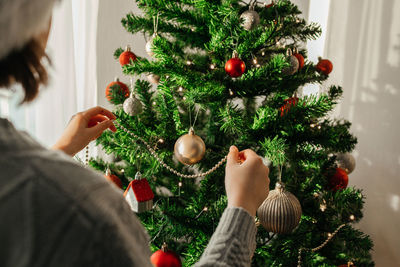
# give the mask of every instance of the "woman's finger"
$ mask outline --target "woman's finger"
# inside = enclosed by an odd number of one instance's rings
[[[107,117],[111,120],[117,119],[116,118],[116,116],[110,111],[102,107],[98,106],[95,107],[87,110],[82,113],[84,117],[88,120],[92,117],[99,114]]]
[[[227,159],[227,165],[231,165],[239,163],[239,152],[237,147],[235,146],[231,146],[229,152]]]
[[[116,129],[114,125],[113,126],[113,121],[109,120],[105,120],[107,121],[104,121],[91,128],[87,129],[90,131],[92,137],[97,137],[108,128],[114,132],[116,131]]]
[[[108,118],[102,115],[98,115],[100,114],[96,115],[90,118],[90,119],[87,126],[89,128],[91,128],[97,125],[97,124],[102,122],[103,121],[108,120]]]

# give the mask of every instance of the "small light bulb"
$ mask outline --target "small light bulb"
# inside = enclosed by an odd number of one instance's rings
[[[157,104],[154,100],[152,103],[153,107],[154,106]]]
[[[258,63],[257,58],[254,58],[253,61],[254,64],[257,64]]]
[[[186,62],[187,65],[192,65],[194,63],[192,61],[188,60]]]
[[[180,187],[182,187],[183,183],[181,182],[179,182],[178,185]]]
[[[234,94],[234,92],[230,89],[229,88],[229,93],[232,97]]]
[[[185,99],[187,99],[184,95],[182,99],[185,101],[187,100]]]
[[[208,211],[208,207],[204,207],[203,210],[203,211],[207,212]]]
[[[355,216],[354,215],[350,215],[349,218],[352,222],[353,221],[355,220]]]
[[[164,139],[161,138],[157,141],[162,144],[163,143],[165,142]]]
[[[181,85],[178,89],[179,92],[182,92],[183,91],[183,87]]]
[[[121,172],[124,173],[126,171],[123,169],[121,169]]]
[[[191,30],[193,33],[195,30],[195,28],[192,27]]]
[[[260,54],[263,56],[265,56],[265,52],[264,51]]]
[[[262,66],[259,64],[257,64],[256,67],[259,68]]]
[[[323,212],[326,210],[327,206],[325,204],[321,204],[320,206],[320,210]]]
[[[310,127],[313,128],[317,125],[314,124],[310,124]]]
[[[332,237],[332,234],[330,233],[327,234],[328,237]]]
[[[170,76],[168,75],[167,75],[165,76],[167,80]]]
[[[215,68],[215,64],[210,64],[210,69],[214,70]]]
[[[312,219],[312,223],[316,224],[317,222],[317,220],[316,219]]]
[[[321,125],[317,125],[319,126],[316,128],[321,129],[322,128]]]

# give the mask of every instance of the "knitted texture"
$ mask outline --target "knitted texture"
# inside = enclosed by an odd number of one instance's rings
[[[210,241],[199,262],[195,265],[196,267],[205,266],[221,267],[242,266],[250,266],[251,262],[251,259],[256,247],[255,236],[256,238],[256,228],[254,219],[248,212],[241,208],[227,208],[222,215],[218,226]]]

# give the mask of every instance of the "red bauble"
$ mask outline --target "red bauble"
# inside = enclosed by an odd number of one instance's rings
[[[127,46],[126,50],[120,54],[119,59],[120,65],[123,66],[130,63],[130,60],[135,61],[136,59],[136,55],[132,52],[131,51],[129,46]]]
[[[332,62],[326,59],[322,59],[320,58],[318,63],[316,67],[317,71],[318,71],[326,75],[330,74],[333,68],[333,66]]]
[[[300,98],[294,97],[292,97],[285,100],[284,99],[284,104],[285,105],[281,106],[280,111],[281,112],[280,115],[282,117],[288,113],[292,106],[294,106],[298,103],[299,99]]]
[[[336,168],[336,172],[329,178],[329,187],[332,191],[337,192],[335,191],[341,190],[347,188],[348,182],[348,176],[345,170],[344,170],[340,168]]]
[[[153,253],[151,257],[150,258],[151,263],[156,267],[180,267],[182,266],[180,258],[177,254],[173,252],[168,250],[166,243],[164,243],[161,249]]]
[[[110,181],[114,183],[117,186],[122,189],[122,183],[120,179],[115,175],[111,174],[107,175],[105,175],[105,178]]]
[[[113,183],[117,186],[122,189],[122,185],[123,187],[121,180],[115,175],[111,174],[111,172],[109,168],[107,168],[106,173],[104,176],[105,178]]]
[[[238,77],[239,77],[244,73],[246,68],[245,64],[241,59],[237,57],[234,57],[232,58],[226,62],[225,66],[225,70],[228,75],[235,78]]]
[[[113,98],[113,91],[116,90],[117,90],[117,94],[123,96],[123,99],[127,98],[128,96],[129,98],[130,93],[129,89],[127,85],[121,82],[117,79],[113,82],[112,82],[107,86],[106,91],[106,97],[109,101],[113,103],[115,102]],[[122,99],[122,104],[123,102],[124,101]],[[114,103],[117,104],[121,104],[119,103]]]
[[[299,53],[294,53],[293,56],[295,56],[299,62],[299,70],[303,68],[304,66],[304,60],[305,62],[303,55],[302,55]]]

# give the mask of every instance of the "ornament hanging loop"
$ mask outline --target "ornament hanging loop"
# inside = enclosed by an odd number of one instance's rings
[[[232,58],[238,58],[239,56],[237,51],[235,49],[232,54]]]
[[[157,16],[153,16],[153,24],[154,28],[153,31],[153,36],[157,36],[158,32],[159,15],[159,13],[158,11]]]

